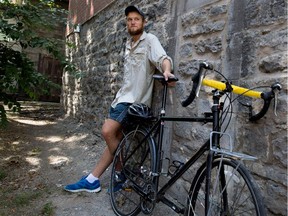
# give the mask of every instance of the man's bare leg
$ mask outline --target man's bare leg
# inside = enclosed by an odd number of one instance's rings
[[[91,173],[84,179],[82,179],[74,184],[67,185],[63,188],[67,191],[72,192],[79,192],[83,191],[92,192],[97,192],[101,191],[101,188],[99,178],[111,163],[113,159],[113,155],[122,137],[121,126],[121,124],[116,121],[109,119],[107,120],[106,120],[102,128],[102,134],[106,142],[107,146],[104,151],[99,161],[95,167],[92,173]]]
[[[122,138],[121,125],[120,123],[116,121],[111,119],[107,119],[104,124],[102,128],[102,134],[106,142],[107,146],[104,151],[100,159],[92,172],[93,176],[99,178],[108,167],[111,163],[113,161],[113,157],[118,145]]]

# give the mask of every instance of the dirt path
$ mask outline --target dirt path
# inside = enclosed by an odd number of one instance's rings
[[[106,193],[109,182],[109,177],[110,173],[109,169],[101,178],[102,191],[96,194],[82,193],[74,194],[63,191],[63,186],[69,183],[73,183],[86,174],[93,168],[101,153],[105,145],[101,138],[87,129],[82,125],[72,119],[67,118],[63,118],[59,105],[55,104],[35,104],[27,103],[19,115],[9,114],[9,126],[6,130],[0,129],[0,216],[10,215],[19,216],[47,215],[72,216],[76,215],[87,216],[85,215],[107,216],[114,215],[110,205],[108,193]],[[167,207],[159,204],[154,211],[152,215],[178,215]]]

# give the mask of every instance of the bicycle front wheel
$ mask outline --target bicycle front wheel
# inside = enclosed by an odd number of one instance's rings
[[[156,153],[154,141],[150,136],[144,139],[147,133],[143,129],[138,129],[128,133],[120,143],[113,160],[110,185],[109,189],[111,205],[115,214],[119,216],[131,216],[136,215],[140,212],[143,199],[140,194],[147,186],[151,184],[153,176],[150,174],[156,171]]]
[[[250,174],[244,166],[238,161],[228,158],[215,158],[212,164],[209,197],[209,206],[205,214],[205,197],[206,191],[205,189],[207,168],[206,163],[201,166],[197,172],[196,176],[194,179],[188,194],[187,205],[185,215],[202,216],[206,215],[213,216],[217,215],[226,216],[252,216],[262,216],[266,215],[264,206],[259,188]]]

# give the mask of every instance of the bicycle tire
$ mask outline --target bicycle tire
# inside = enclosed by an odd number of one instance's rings
[[[143,143],[139,144],[147,134],[144,129],[137,129],[130,132],[123,138],[118,147],[113,160],[111,174],[109,190],[110,200],[114,213],[119,216],[133,216],[138,214],[141,210],[141,203],[143,206],[143,200],[139,193],[135,189],[135,183],[140,187],[144,187],[147,182],[151,182],[153,177],[150,174],[156,170],[156,152],[154,140],[149,136]]]
[[[251,175],[241,162],[228,158],[222,158],[220,157],[213,160],[211,171],[211,185],[209,194],[209,206],[208,215],[214,216],[214,215],[249,216],[253,215],[256,216],[264,216],[266,215],[262,197],[259,188]],[[205,215],[205,197],[206,167],[206,162],[198,170],[190,188],[187,200],[187,205],[185,211],[186,216],[196,215],[198,216]],[[224,177],[218,181],[215,180],[222,175],[218,175],[221,166],[224,170]],[[228,208],[224,206],[224,202],[228,203]]]

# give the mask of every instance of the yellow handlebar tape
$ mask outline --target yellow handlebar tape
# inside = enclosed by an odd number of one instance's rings
[[[261,96],[262,92],[251,90],[241,87],[233,85],[230,86],[233,88],[233,93],[250,97],[261,98]],[[222,82],[216,81],[215,80],[203,79],[202,83],[203,85],[218,89],[218,90],[222,90],[222,91],[226,89],[226,84]]]

